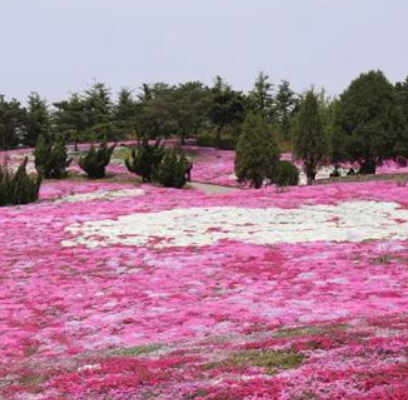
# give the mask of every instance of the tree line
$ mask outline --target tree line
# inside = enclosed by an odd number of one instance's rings
[[[258,112],[263,114],[267,120],[280,130],[283,138],[288,137],[291,119],[298,105],[299,97],[290,87],[289,82],[283,81],[275,88],[264,73],[260,73],[251,91],[246,93],[234,89],[220,77],[216,77],[213,86],[207,86],[200,82],[189,82],[173,85],[164,83],[144,84],[136,94],[128,88],[122,88],[115,99],[109,87],[102,83],[95,83],[82,93],[74,93],[66,99],[50,104],[37,93],[30,93],[25,106],[15,99],[7,99],[4,95],[0,95],[0,149],[12,149],[18,147],[33,147],[40,135],[64,135],[68,142],[76,144],[80,142],[98,141],[104,139],[114,141],[137,137],[137,138],[178,137],[184,142],[186,138],[202,136],[204,142],[207,135],[215,146],[220,146],[223,138],[231,139],[234,143],[238,139],[246,115],[250,112]]]
[[[34,146],[39,137],[64,137],[64,140],[76,144],[83,142],[114,141],[136,137],[141,144],[151,140],[177,136],[183,144],[186,138],[196,138],[198,143],[218,147],[238,147],[240,154],[247,152],[244,158],[262,175],[262,170],[270,170],[271,166],[261,166],[251,159],[273,160],[272,154],[260,155],[274,148],[279,148],[278,153],[289,150],[302,162],[309,183],[313,182],[320,164],[331,162],[337,167],[343,162],[353,162],[358,164],[357,174],[374,173],[385,159],[395,159],[404,164],[408,156],[408,80],[394,84],[389,81],[382,71],[377,70],[361,74],[338,97],[328,98],[323,90],[317,91],[312,89],[300,94],[293,91],[286,80],[274,87],[267,75],[260,73],[256,79],[253,88],[247,93],[236,90],[218,76],[211,87],[198,82],[190,82],[174,85],[164,83],[144,84],[136,95],[129,89],[122,89],[115,101],[110,90],[104,83],[96,83],[82,93],[72,94],[69,98],[50,105],[36,93],[31,93],[24,108],[16,99],[7,100],[5,96],[0,96],[0,149],[10,149],[23,146]],[[244,163],[238,162],[237,172],[243,182],[252,173]],[[270,136],[249,133],[257,127],[262,131],[267,130]],[[258,176],[251,181],[254,187],[267,178]],[[252,115],[263,121],[256,123],[247,120]]]

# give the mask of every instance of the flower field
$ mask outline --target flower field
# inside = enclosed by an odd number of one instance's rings
[[[220,195],[208,195],[196,189],[175,190],[124,182],[96,182],[65,180],[44,183],[38,204],[0,209],[0,399],[9,400],[332,400],[408,400],[408,188],[393,182],[346,183],[286,189],[240,190]],[[193,180],[221,184],[234,183],[231,153],[190,147],[191,154],[196,157]],[[118,162],[111,167],[112,172],[126,174]],[[11,161],[21,159],[21,152],[13,154]]]

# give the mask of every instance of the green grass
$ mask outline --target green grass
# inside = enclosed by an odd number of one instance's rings
[[[304,362],[305,356],[299,352],[288,351],[256,350],[249,350],[245,351],[242,351],[232,355],[224,361],[209,363],[205,365],[204,369],[208,370],[220,367],[255,367],[264,368],[268,374],[273,374],[282,369],[293,369],[298,367]]]
[[[280,338],[293,338],[306,336],[327,334],[328,333],[332,333],[338,331],[343,331],[348,328],[348,324],[337,324],[333,325],[321,326],[311,327],[291,328],[279,330],[278,332],[272,334],[273,337]]]
[[[161,344],[152,344],[148,345],[145,345],[127,348],[111,350],[107,352],[109,356],[120,357],[135,357],[151,353],[161,349],[164,346]]]

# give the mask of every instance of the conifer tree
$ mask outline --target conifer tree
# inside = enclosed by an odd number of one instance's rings
[[[397,157],[401,155],[406,156],[408,152],[408,132],[401,105],[398,100],[401,94],[387,79],[381,71],[372,71],[361,75],[351,83],[349,87],[340,97],[335,109],[333,134],[331,138],[334,162],[345,161],[357,162],[360,166],[359,174],[370,174],[375,173],[377,167],[382,164],[384,160]]]
[[[47,179],[62,179],[68,175],[67,169],[72,162],[72,158],[69,158],[67,153],[64,136],[61,136],[55,140],[53,137],[46,135],[40,135],[38,138],[35,150],[34,149],[35,165],[38,173]]]
[[[100,179],[105,178],[106,168],[109,164],[111,157],[116,146],[116,143],[110,147],[104,141],[97,150],[93,143],[85,156],[79,159],[79,164],[80,168],[86,172],[89,178],[94,179]]]
[[[0,166],[0,206],[21,205],[32,203],[38,200],[41,183],[41,175],[33,176],[28,176],[26,169],[28,160],[27,156],[17,170],[18,171],[13,172],[5,166]]]
[[[279,160],[279,150],[274,136],[269,126],[262,116],[254,114],[249,114],[246,118],[243,127],[243,131],[241,135],[237,146],[235,160],[235,173],[239,182],[243,184],[247,183],[254,188],[261,188],[264,182],[271,183]]]
[[[303,166],[307,179],[308,184],[312,184],[315,179],[317,172],[319,166],[327,155],[328,148],[327,143],[327,139],[319,107],[318,97],[311,89],[307,93],[301,104],[300,110],[295,123],[293,134],[293,143],[295,156],[303,161]]]
[[[165,151],[165,154],[158,168],[156,177],[157,181],[165,187],[177,188],[178,189],[182,188],[187,182],[187,177],[186,172],[188,165],[188,161],[184,153],[175,149],[170,149]]]
[[[158,167],[164,156],[164,148],[158,140],[152,146],[147,139],[144,139],[142,143],[138,146],[133,149],[130,157],[124,161],[127,168],[130,172],[134,173],[142,177],[143,182],[151,182],[154,174],[156,173]]]

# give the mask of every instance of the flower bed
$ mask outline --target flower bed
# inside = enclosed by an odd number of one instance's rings
[[[44,183],[39,204],[0,209],[0,398],[18,400],[92,399],[115,400],[156,398],[164,400],[317,399],[407,399],[408,347],[408,189],[391,182],[355,183],[293,188],[278,192],[273,188],[256,191],[237,191],[226,195],[208,196],[197,190],[182,191],[134,185],[61,181]]]

